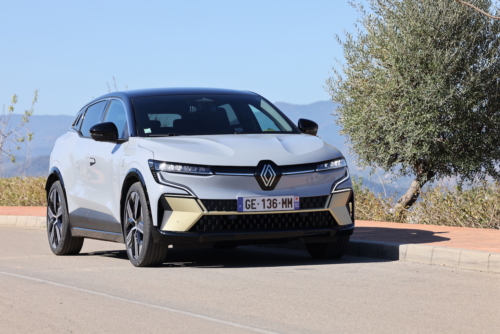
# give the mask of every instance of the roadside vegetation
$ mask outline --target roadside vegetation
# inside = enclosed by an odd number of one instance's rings
[[[397,196],[386,197],[381,194],[376,194],[362,185],[362,179],[356,178],[354,184],[356,199],[356,219],[361,220],[380,221],[452,226],[477,228],[500,229],[500,184],[483,182],[476,184],[472,187],[464,188],[458,186],[451,188],[441,185],[424,188],[420,195],[420,199],[410,208],[401,213],[395,214],[394,205],[397,200]]]
[[[500,21],[487,13],[498,13],[491,0],[472,0],[468,3],[445,0],[367,0],[367,6],[353,3],[360,13],[356,34],[346,33],[344,38],[336,37],[344,52],[345,61],[334,68],[334,74],[327,82],[327,87],[333,101],[341,104],[333,113],[361,167],[379,168],[398,177],[413,176],[411,186],[397,199],[380,202],[382,207],[391,205],[390,211],[400,215],[399,220],[408,219],[424,188],[450,177],[467,182],[488,178],[500,181],[500,148],[498,144],[500,99],[499,91],[500,61]],[[449,193],[445,196],[468,196],[467,192],[458,191]],[[427,205],[425,210],[433,210],[433,206]]]
[[[46,178],[44,177],[15,177],[11,178],[0,178],[0,206],[46,206],[45,187]]]
[[[405,211],[403,215],[394,213],[394,204],[397,199],[396,196],[386,197],[382,194],[376,194],[362,185],[362,178],[354,178],[354,189],[356,196],[356,219],[361,220],[424,224],[481,228],[500,229],[500,183],[481,183],[467,189],[458,187],[451,189],[441,185],[424,188],[419,199],[413,207]],[[12,178],[0,178],[0,206],[45,206],[46,202],[44,186],[46,181],[44,177],[16,177]]]

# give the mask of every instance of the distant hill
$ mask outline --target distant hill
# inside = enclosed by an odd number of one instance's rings
[[[274,104],[281,110],[296,124],[300,118],[310,119],[318,123],[319,127],[318,135],[326,142],[340,150],[345,156],[352,175],[363,177],[363,184],[374,191],[382,193],[383,188],[377,176],[371,177],[368,170],[362,170],[357,167],[354,157],[350,154],[349,149],[345,142],[345,137],[339,134],[340,127],[335,123],[335,119],[332,115],[338,105],[330,101],[321,101],[306,105],[297,105],[284,102],[278,102]],[[42,115],[33,115],[28,123],[29,131],[34,133],[30,155],[30,162],[26,171],[27,176],[44,176],[48,173],[49,157],[56,139],[67,131],[75,116],[60,115],[56,116]],[[1,176],[7,177],[23,175],[25,168],[27,150],[25,146],[20,150],[15,152],[18,161],[15,165],[5,160]],[[397,182],[386,185],[386,193],[391,194],[410,185],[408,180],[402,179]],[[21,115],[13,115],[12,120],[13,124],[17,124],[20,120]]]
[[[34,133],[32,144],[32,148],[30,156],[34,157],[46,155],[50,155],[51,152],[56,139],[66,132],[72,123],[75,117],[74,116],[60,115],[33,115],[23,130],[23,133],[30,132]],[[27,150],[25,145],[21,145],[21,150],[14,152],[17,156],[26,156]],[[20,115],[14,114],[11,119],[11,124],[19,124],[21,117]]]
[[[26,145],[20,144],[21,149],[12,151],[16,157],[16,163],[11,163],[8,159],[4,159],[0,175],[3,177],[10,177],[23,175],[30,176],[44,176],[48,173],[49,157],[56,139],[66,132],[74,120],[74,116],[60,115],[33,115],[21,133],[24,134],[31,131],[34,135],[31,145],[31,149],[29,153],[30,159],[27,169],[25,171],[26,163],[26,157],[28,153]],[[11,118],[11,125],[19,124],[22,116],[15,114]]]
[[[9,161],[4,162],[3,169],[1,173],[1,177],[12,177],[24,175],[29,176],[46,176],[48,172],[50,157],[49,155],[44,155],[42,156],[32,157],[29,162],[26,170],[25,171],[27,161],[25,156],[16,156],[17,160],[16,163],[12,163]]]

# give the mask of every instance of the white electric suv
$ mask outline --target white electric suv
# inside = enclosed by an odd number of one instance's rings
[[[293,240],[302,240],[312,257],[321,259],[342,257],[354,228],[354,196],[347,166],[342,153],[315,136],[318,128],[316,123],[302,118],[296,126],[270,102],[256,93],[235,90],[192,88],[169,88],[109,93],[90,102],[79,111],[68,132],[56,140],[50,159],[50,170],[46,185],[47,197],[47,230],[50,247],[56,255],[78,254],[85,238],[125,243],[128,256],[134,266],[150,266],[164,263],[169,245],[186,247],[196,244],[227,248],[250,244],[287,242]]]

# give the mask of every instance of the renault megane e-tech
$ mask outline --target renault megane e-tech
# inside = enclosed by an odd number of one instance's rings
[[[56,255],[78,254],[86,238],[125,243],[128,256],[133,266],[153,266],[165,261],[169,246],[186,247],[197,244],[224,248],[263,243],[280,243],[296,240],[302,241],[313,258],[328,259],[342,256],[354,228],[354,195],[346,161],[339,151],[316,137],[318,126],[313,121],[302,119],[295,125],[269,101],[254,92],[219,89],[187,88],[168,88],[109,93],[90,102],[80,110],[68,131],[56,141],[50,160],[50,170],[46,185],[47,197],[47,230],[50,247]]]

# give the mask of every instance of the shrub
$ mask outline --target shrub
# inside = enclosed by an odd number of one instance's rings
[[[42,177],[15,177],[13,178],[0,178],[0,206],[46,206],[46,199],[45,186],[46,178]]]
[[[500,184],[484,182],[469,188],[456,187],[451,189],[442,185],[427,188],[422,192],[420,200],[409,210],[405,211],[403,216],[394,214],[393,206],[396,199],[396,195],[387,198],[380,194],[376,194],[362,185],[362,178],[353,177],[353,184],[356,201],[356,219],[362,220],[454,226],[481,228],[500,229]],[[16,177],[12,178],[0,178],[0,206],[46,206],[45,184],[46,179],[42,177]]]
[[[380,194],[376,194],[362,186],[362,178],[354,178],[354,188],[356,199],[356,219],[364,220],[441,225],[479,228],[500,229],[500,184],[483,182],[468,188],[456,187],[452,189],[442,185],[427,188],[421,193],[421,197],[411,209],[405,211],[403,215],[395,215],[393,208],[395,196],[385,198]]]
[[[485,182],[465,190],[458,186],[451,190],[441,186],[434,187],[422,193],[422,199],[408,215],[408,219],[415,223],[452,226],[472,227],[481,228],[500,229],[500,187],[499,183],[489,184]]]

